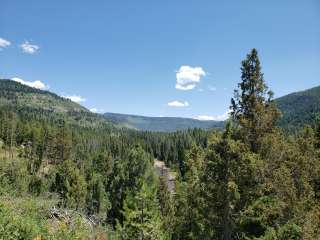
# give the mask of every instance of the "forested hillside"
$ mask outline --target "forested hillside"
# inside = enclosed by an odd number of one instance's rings
[[[43,115],[47,115],[56,118],[63,118],[67,121],[76,125],[91,126],[107,125],[111,127],[132,129],[148,131],[171,132],[179,130],[184,130],[193,128],[210,129],[215,129],[219,130],[223,129],[225,122],[221,121],[203,121],[185,118],[163,117],[150,117],[112,113],[106,113],[102,116],[91,112],[84,107],[65,98],[59,96],[51,92],[29,87],[10,80],[0,80],[0,106],[5,107],[9,107],[18,111],[24,111],[30,114],[35,111],[42,112]],[[274,100],[282,113],[282,117],[279,121],[279,126],[289,133],[296,133],[306,124],[314,125],[318,113],[320,113],[320,87],[316,87],[308,90],[290,94]]]
[[[187,118],[167,117],[149,117],[133,115],[122,114],[112,113],[105,113],[104,116],[109,120],[115,123],[128,128],[147,131],[152,131],[171,132],[193,128],[210,129],[214,128],[217,129],[222,129],[224,125],[224,121],[202,121],[194,119]]]
[[[316,121],[316,117],[320,112],[320,86],[314,88],[290,94],[277,99],[276,98],[276,103],[278,107],[281,111],[283,115],[279,123],[281,127],[290,132],[296,132],[297,129],[302,128],[306,124],[314,125]]]
[[[0,239],[86,239],[193,240],[197,239],[250,240],[320,240],[320,117],[310,126],[306,126],[295,135],[288,137],[277,125],[281,115],[263,76],[257,51],[253,49],[241,64],[241,80],[231,101],[231,118],[222,131],[194,129],[169,133],[138,131],[116,127],[100,116],[89,112],[78,105],[52,94],[7,81],[1,81],[0,130]],[[163,161],[177,173],[174,193],[168,191],[165,178],[157,176],[153,167],[154,158]]]
[[[320,86],[307,90],[294,93],[275,99],[275,103],[281,112],[282,116],[278,123],[280,127],[284,129],[284,131],[290,134],[294,134],[301,130],[305,124],[315,125],[316,117],[320,112]],[[201,121],[193,119],[183,118],[153,117],[149,117],[114,113],[105,113],[104,116],[109,120],[115,124],[133,129],[152,131],[167,131],[169,132],[191,128],[214,129],[222,129],[226,123],[222,121]]]
[[[75,125],[97,127],[103,125],[107,125],[111,126],[112,124],[98,114],[92,113],[87,109],[80,105],[68,99],[59,96],[51,92],[37,89],[22,84],[11,80],[0,79],[0,106],[29,116],[34,115],[33,117],[41,116],[41,118],[56,119],[63,119],[66,121]]]
[[[85,236],[108,237],[115,237],[118,233],[114,230],[118,221],[123,221],[124,200],[131,195],[135,195],[144,183],[153,188],[158,185],[152,168],[155,157],[166,162],[170,166],[178,171],[184,172],[184,151],[194,144],[205,147],[207,143],[207,133],[199,129],[173,133],[149,133],[117,128],[84,109],[84,115],[94,116],[92,123],[87,120],[79,124],[67,110],[62,112],[44,109],[41,101],[34,105],[24,104],[22,98],[27,99],[33,94],[52,94],[13,83],[8,81],[1,96],[4,101],[0,108],[0,193],[1,197],[0,212],[0,225],[4,227],[0,232],[1,237],[8,239],[14,235],[19,239],[32,239],[40,235],[45,239],[75,239]],[[57,106],[67,104],[78,108],[78,105],[54,95],[58,102],[51,102]],[[155,191],[148,193],[151,197],[150,201],[157,205]],[[21,99],[15,100],[22,90]],[[159,226],[159,219],[152,226]],[[96,124],[97,118],[102,123]],[[149,210],[158,212],[157,208]],[[24,213],[19,211],[25,209]]]
[[[3,79],[0,82],[0,93],[1,105],[10,104],[14,106],[20,106],[33,108],[37,108],[50,111],[62,113],[70,112],[74,111],[83,112],[89,111],[80,105],[75,103],[68,99],[59,96],[51,92],[37,89],[28,86],[15,81]]]

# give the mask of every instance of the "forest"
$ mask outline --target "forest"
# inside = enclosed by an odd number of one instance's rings
[[[50,98],[39,100],[36,108],[18,103],[25,90],[16,85],[6,92],[3,80],[0,87],[0,239],[52,239],[179,240],[213,239],[220,240],[320,240],[320,115],[298,128],[288,130],[262,72],[257,50],[253,48],[241,63],[240,81],[230,102],[230,116],[223,128],[206,130],[196,128],[172,132],[150,132],[115,127],[101,117],[81,110],[75,112],[69,111],[70,101],[62,112],[57,112],[50,108],[54,94],[48,93]],[[162,161],[176,173],[174,193],[168,190],[167,179],[155,172],[153,165],[155,159]]]

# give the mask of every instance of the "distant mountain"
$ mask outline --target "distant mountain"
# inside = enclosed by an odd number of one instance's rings
[[[279,98],[275,100],[278,107],[281,111],[283,115],[282,119],[279,121],[279,125],[286,130],[290,132],[294,132],[298,129],[302,127],[306,124],[310,124],[312,125],[315,123],[316,115],[320,113],[320,86],[309,89],[289,94]]]
[[[316,115],[320,113],[320,86],[303,91],[297,92],[275,99],[277,105],[283,115],[278,125],[290,133],[294,133],[295,132],[306,124],[314,124],[315,122]],[[155,131],[167,131],[167,132],[191,128],[197,128],[208,129],[212,128],[221,129],[224,125],[224,121],[203,121],[186,118],[164,117],[151,117],[132,115],[113,113],[105,113],[104,116],[109,120],[114,123],[124,127],[140,130]]]
[[[0,79],[0,107],[5,107],[10,108],[18,112],[26,114],[35,114],[42,118],[60,119],[62,118],[70,123],[78,125],[94,127],[103,124],[107,124],[112,125],[103,116],[91,112],[84,107],[66,98],[61,97],[51,92],[41,90],[10,80]]]
[[[224,126],[224,121],[202,121],[194,119],[187,118],[173,117],[149,117],[133,115],[122,114],[114,113],[105,113],[104,116],[113,123],[121,125],[121,126],[133,129],[149,131],[160,131],[169,132],[191,128],[198,128],[207,129],[214,128],[219,129]]]
[[[77,125],[94,127],[103,124],[118,128],[126,127],[127,128],[139,130],[160,131],[173,131],[191,128],[200,128],[204,129],[215,128],[220,128],[223,126],[223,122],[208,121],[201,121],[192,119],[180,118],[157,118],[118,114],[107,113],[103,115],[93,113],[84,107],[66,98],[61,97],[54,93],[33,88],[11,80],[5,79],[0,79],[0,107],[7,107],[21,113],[30,114],[35,114],[41,118],[46,117],[52,119],[58,119],[62,118],[71,123]]]
[[[168,132],[192,128],[211,129],[209,128],[221,129],[224,125],[224,121],[202,121],[188,118],[170,117],[150,117],[112,113],[106,113],[102,115],[93,113],[84,107],[68,99],[59,96],[51,92],[41,90],[27,86],[11,80],[0,79],[0,108],[7,107],[11,108],[18,112],[24,112],[30,114],[34,113],[43,116],[49,116],[52,118],[63,118],[67,121],[73,124],[92,127],[103,125],[108,125],[114,127],[124,127],[132,129],[151,131],[163,131]],[[303,91],[292,93],[274,100],[284,116],[279,122],[279,125],[288,132],[293,133],[306,124],[315,124],[316,115],[320,113],[320,86]]]

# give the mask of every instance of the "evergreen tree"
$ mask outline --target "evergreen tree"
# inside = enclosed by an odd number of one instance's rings
[[[77,167],[71,160],[67,160],[60,165],[56,174],[55,182],[52,188],[59,193],[62,198],[62,202],[64,206],[71,207],[77,209],[77,210],[83,208],[84,206],[87,193],[87,184],[84,177],[80,171]]]
[[[241,73],[242,71],[241,80],[238,90],[235,90],[234,97],[231,101],[231,116],[235,123],[241,127],[239,135],[245,142],[249,144],[250,148],[256,153],[259,149],[261,138],[266,134],[273,132],[275,130],[275,126],[280,115],[279,111],[276,108],[272,99],[273,95],[272,91],[269,91],[262,74],[260,62],[256,48],[252,50],[242,62]]]
[[[250,153],[244,144],[237,140],[232,140],[233,130],[230,122],[226,125],[226,130],[221,138],[214,139],[207,152],[205,158],[204,170],[201,181],[204,186],[205,215],[207,219],[211,219],[207,223],[206,229],[215,229],[215,235],[216,239],[231,240],[237,235],[237,224],[239,213],[245,209],[254,199],[258,191],[256,172],[256,164],[258,160],[256,155]]]
[[[145,184],[143,184],[140,191],[136,195],[130,194],[126,199],[124,203],[124,221],[122,227],[119,222],[117,228],[121,239],[128,239],[151,240],[158,240],[165,239],[165,235],[162,231],[161,226],[162,226],[161,221],[159,207],[158,202],[156,196],[156,191],[154,187],[149,187]]]
[[[176,193],[174,197],[175,201],[175,213],[176,221],[174,229],[173,239],[211,239],[214,235],[214,228],[205,228],[213,215],[210,216],[205,214],[206,209],[204,209],[205,205],[203,194],[203,186],[200,180],[202,175],[203,159],[203,153],[201,148],[194,146],[187,155],[187,163],[186,161],[187,170],[185,176],[182,178],[184,181],[176,183]]]
[[[168,189],[166,180],[165,178],[160,176],[158,182],[157,197],[159,204],[160,211],[161,215],[161,221],[163,225],[161,229],[165,229],[166,233],[170,236],[173,234],[174,228],[173,230],[175,216],[175,212],[173,198],[171,195],[174,193],[170,193]]]
[[[53,151],[51,157],[53,160],[55,164],[60,163],[68,159],[70,159],[71,155],[71,148],[72,144],[71,139],[70,132],[67,130],[65,122],[61,119],[58,124],[58,129],[57,129],[54,141]]]
[[[105,220],[106,216],[107,216],[107,212],[110,207],[109,197],[108,196],[106,192],[104,183],[103,182],[103,177],[99,174],[93,172],[88,182],[87,191],[86,203],[88,211],[89,214],[98,216],[101,220]]]
[[[318,114],[316,118],[315,134],[316,140],[316,147],[320,152],[320,114]]]

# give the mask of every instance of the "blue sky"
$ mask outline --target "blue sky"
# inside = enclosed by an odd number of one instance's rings
[[[154,116],[179,116],[186,117],[207,116],[212,118],[223,115],[227,111],[233,91],[240,79],[240,62],[253,47],[258,49],[266,81],[277,97],[295,91],[306,89],[320,84],[320,2],[316,0],[248,1],[179,0],[93,1],[78,1],[64,0],[46,1],[40,0],[34,1],[0,0],[0,78],[18,78],[28,82],[41,81],[34,84],[50,86],[49,90],[63,96],[78,96],[84,106],[106,112],[115,112]]]

